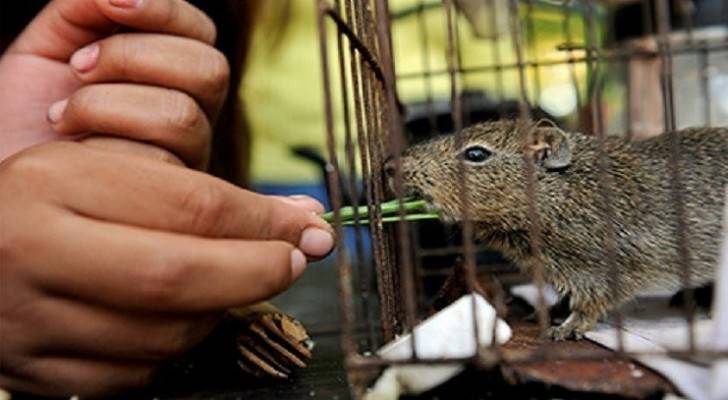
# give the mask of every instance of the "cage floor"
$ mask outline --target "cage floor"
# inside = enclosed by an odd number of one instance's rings
[[[329,262],[310,267],[311,271],[289,292],[274,301],[281,307],[305,322],[313,334],[316,344],[314,360],[309,367],[287,381],[264,381],[244,379],[230,360],[217,359],[201,361],[184,370],[178,370],[162,378],[151,387],[123,398],[148,399],[213,399],[227,400],[240,399],[273,399],[278,400],[311,399],[344,400],[350,398],[349,387],[343,367],[339,333],[336,286],[336,270]],[[421,399],[490,399],[513,398],[550,399],[554,398],[571,399],[660,398],[656,395],[670,389],[662,378],[648,370],[640,369],[639,377],[634,373],[635,367],[621,360],[568,361],[566,355],[576,353],[609,356],[610,351],[590,342],[555,343],[538,339],[536,325],[514,324],[514,338],[504,349],[509,356],[518,357],[543,348],[562,354],[565,359],[542,363],[516,364],[487,372],[470,369],[439,388],[416,398]]]

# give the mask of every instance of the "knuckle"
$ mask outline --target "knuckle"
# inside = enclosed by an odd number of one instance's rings
[[[22,152],[4,161],[0,166],[0,173],[3,177],[2,184],[19,184],[21,188],[30,189],[49,181],[51,176],[55,175],[54,171],[63,166],[61,165],[55,168],[55,158],[54,149],[64,147],[70,147],[66,143],[54,143],[52,144],[41,145]]]
[[[200,108],[196,101],[188,95],[180,92],[178,92],[174,94],[173,93],[171,102],[172,106],[170,118],[170,124],[185,132],[197,131],[202,124],[203,126],[204,117]]]
[[[197,12],[201,18],[202,22],[198,24],[199,34],[199,38],[204,42],[210,44],[215,44],[218,36],[218,31],[216,25],[212,19],[204,12],[198,9]]]
[[[290,259],[294,246],[288,243],[282,242],[272,244],[273,247],[269,253],[275,255],[272,266],[265,275],[261,277],[261,285],[266,293],[272,295],[279,293],[286,289],[292,281],[291,259]]]
[[[129,376],[129,382],[128,386],[132,388],[140,388],[145,387],[152,383],[156,374],[156,369],[152,367],[146,368],[141,368]]]
[[[181,200],[181,208],[186,211],[189,219],[189,225],[194,233],[200,234],[206,236],[218,236],[224,233],[222,223],[229,206],[224,189],[213,182],[196,185],[186,193]]]
[[[84,86],[76,91],[69,97],[67,107],[65,111],[65,119],[77,119],[82,118],[85,112],[90,106],[99,101],[94,86]]]
[[[180,20],[180,5],[178,1],[174,0],[168,0],[163,3],[165,4],[164,11],[160,17],[159,23],[161,27],[166,27],[173,26],[176,22]]]
[[[189,266],[180,256],[170,256],[168,257],[160,257],[160,260],[148,266],[144,270],[136,280],[137,284],[137,289],[139,297],[143,303],[162,307],[162,308],[174,306],[185,286],[188,276]]]
[[[203,82],[204,90],[209,93],[220,93],[226,91],[228,86],[231,72],[229,62],[223,53],[215,49],[212,57],[211,57],[204,63],[205,72],[203,76]]]
[[[113,382],[107,391],[113,393],[123,391],[127,391],[130,389],[137,389],[145,387],[153,382],[156,371],[153,367],[141,367],[133,370],[125,372],[116,377],[116,382]]]
[[[172,358],[185,353],[190,346],[190,342],[185,334],[178,329],[177,331],[163,335],[157,339],[156,343],[153,349],[150,350],[149,356],[154,360],[163,360]]]
[[[166,150],[159,148],[154,150],[153,158],[164,163],[174,165],[180,166],[184,166],[184,162],[178,157],[172,153]]]
[[[99,54],[111,54],[114,59],[109,61],[108,65],[112,65],[118,75],[125,77],[132,76],[132,66],[142,51],[140,48],[139,43],[132,35],[126,34],[120,34],[114,36],[108,40],[107,46],[113,51],[102,52]]]

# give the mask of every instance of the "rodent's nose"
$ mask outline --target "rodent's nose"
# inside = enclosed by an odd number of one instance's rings
[[[387,177],[392,178],[394,177],[396,172],[396,168],[395,161],[393,156],[389,156],[385,161],[384,167],[384,171]]]

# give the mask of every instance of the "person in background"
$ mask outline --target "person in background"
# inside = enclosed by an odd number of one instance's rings
[[[319,216],[321,204],[309,198],[263,196],[240,188],[219,178],[244,183],[244,140],[234,134],[245,130],[236,91],[244,63],[246,42],[238,27],[241,20],[251,24],[252,7],[245,1],[198,2],[207,13],[183,0],[63,0],[19,2],[0,0],[0,164],[0,387],[29,394],[53,396],[103,396],[146,384],[161,362],[189,350],[213,329],[226,308],[258,302],[284,290],[304,272],[307,262],[326,256],[335,244],[331,229]],[[24,12],[39,12],[28,25],[6,23],[21,19]],[[18,36],[12,28],[24,28]]]

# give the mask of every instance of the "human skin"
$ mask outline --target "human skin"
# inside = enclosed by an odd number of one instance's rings
[[[129,1],[119,0],[53,0],[0,59],[0,159],[0,168],[0,387],[40,395],[63,396],[102,396],[145,384],[161,362],[182,353],[208,335],[225,309],[255,303],[283,291],[304,272],[307,261],[325,256],[334,244],[329,226],[316,215],[323,207],[309,198],[276,198],[252,193],[184,166],[203,170],[208,162],[211,130],[224,98],[228,79],[227,62],[212,46],[216,29],[206,16],[182,0]]]

